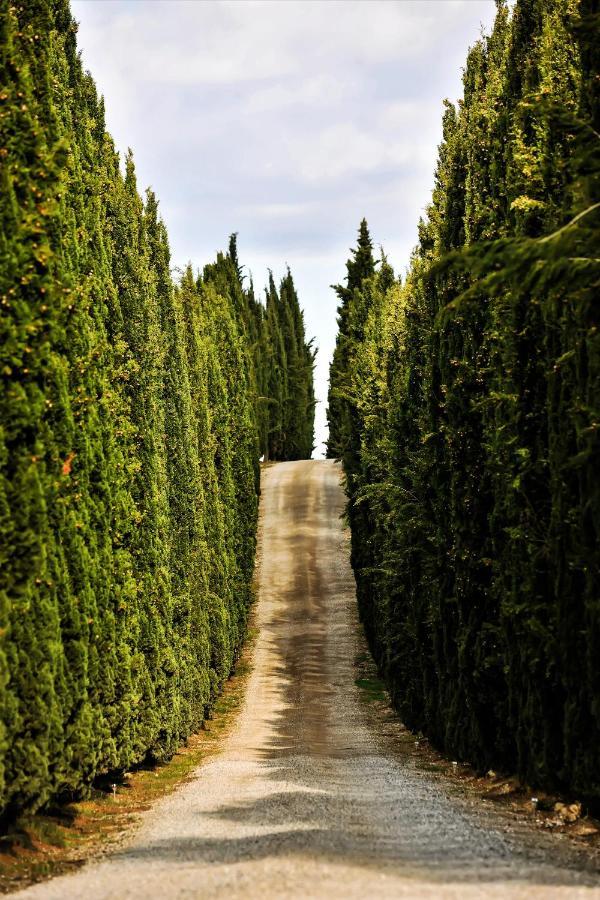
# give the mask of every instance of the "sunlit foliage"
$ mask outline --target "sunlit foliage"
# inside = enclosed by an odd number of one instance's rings
[[[121,170],[92,78],[82,70],[76,47],[76,28],[66,0],[30,0],[0,9],[0,811],[34,809],[52,799],[80,795],[97,775],[145,761],[166,759],[203,720],[234,665],[244,638],[251,596],[258,494],[258,461],[274,430],[265,411],[286,402],[280,458],[309,456],[312,448],[312,357],[305,345],[302,318],[289,272],[278,301],[293,323],[280,326],[288,357],[278,363],[290,389],[281,400],[263,394],[273,337],[268,313],[243,286],[235,243],[198,277],[188,267],[177,286],[172,281],[168,240],[153,193],[140,198],[131,154]]]

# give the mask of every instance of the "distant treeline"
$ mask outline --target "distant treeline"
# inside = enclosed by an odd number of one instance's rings
[[[530,783],[562,788],[600,800],[600,28],[597,0],[518,0],[512,9],[500,1],[493,31],[470,50],[464,75],[464,100],[446,106],[434,192],[405,281],[396,278],[385,256],[376,262],[365,221],[348,266],[347,284],[339,287],[339,334],[331,371],[329,456],[342,457],[346,473],[354,566],[361,614],[374,654],[404,721],[456,757],[486,768],[506,767]]]
[[[277,459],[310,457],[313,431],[312,356],[290,271],[277,290],[271,277],[265,308],[244,285],[233,236],[228,250],[197,277],[189,267],[175,287],[171,277],[168,238],[151,191],[141,200],[130,155],[123,175],[92,78],[83,72],[76,48],[76,26],[65,0],[39,0],[0,8],[0,809],[6,813],[80,795],[97,775],[149,760],[165,760],[202,721],[234,664],[244,638],[251,595],[261,453]]]

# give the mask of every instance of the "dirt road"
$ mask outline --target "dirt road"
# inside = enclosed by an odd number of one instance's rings
[[[100,863],[20,893],[21,897],[90,900],[101,898],[215,898],[258,900],[277,898],[600,898],[600,879],[583,869],[555,837],[513,830],[501,813],[469,807],[459,798],[448,796],[429,777],[398,756],[370,724],[356,689],[353,665],[358,640],[353,581],[340,516],[343,505],[338,466],[324,461],[277,464],[265,470],[263,479],[260,593],[257,615],[260,630],[246,704],[221,754],[198,770],[195,779],[155,806],[125,848]]]

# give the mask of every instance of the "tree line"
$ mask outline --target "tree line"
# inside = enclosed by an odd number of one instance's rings
[[[482,769],[505,767],[530,784],[565,789],[597,802],[600,797],[600,498],[600,334],[598,318],[600,200],[600,20],[597,0],[517,0],[512,9],[500,1],[493,30],[470,50],[464,74],[464,98],[456,105],[446,103],[434,190],[406,278],[396,276],[384,254],[376,260],[367,224],[363,220],[339,295],[339,332],[330,375],[328,453],[343,460],[360,611],[373,652],[403,719],[449,753]]]
[[[312,351],[289,270],[277,289],[271,275],[264,306],[242,276],[234,234],[227,251],[197,274],[189,266],[175,285],[171,273],[168,237],[153,192],[140,196],[130,153],[122,171],[92,77],[83,71],[76,45],[76,26],[66,0],[36,0],[23,4],[1,4],[0,25],[0,811],[5,815],[83,794],[98,775],[146,761],[167,759],[209,713],[216,695],[235,665],[245,634],[251,600],[261,453],[276,460],[310,457],[313,431]]]

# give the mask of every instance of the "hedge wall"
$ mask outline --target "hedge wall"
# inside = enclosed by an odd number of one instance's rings
[[[376,274],[366,222],[349,265],[348,291],[341,288],[340,330],[330,389],[331,454],[343,457],[347,478],[352,546],[361,613],[373,650],[406,724],[422,731],[454,757],[471,761],[481,769],[505,767],[531,783],[570,790],[596,801],[600,798],[600,340],[598,317],[599,171],[598,6],[596,0],[517,0],[512,10],[500,1],[494,29],[469,52],[464,78],[464,100],[446,107],[434,192],[404,285],[383,258]],[[351,281],[362,258],[360,278]]]
[[[264,309],[244,287],[234,236],[229,251],[197,278],[188,268],[177,287],[172,283],[168,239],[152,192],[141,200],[130,155],[122,173],[92,78],[82,70],[76,47],[76,27],[65,0],[29,0],[0,6],[0,761],[0,810],[7,814],[82,794],[98,774],[125,769],[145,759],[166,759],[205,718],[220,686],[232,669],[245,634],[254,557],[259,455],[266,450],[270,401],[258,390],[270,338]],[[309,437],[301,449],[309,456],[312,448],[312,408],[307,403],[302,424]],[[304,372],[307,392],[312,389],[312,364]]]

